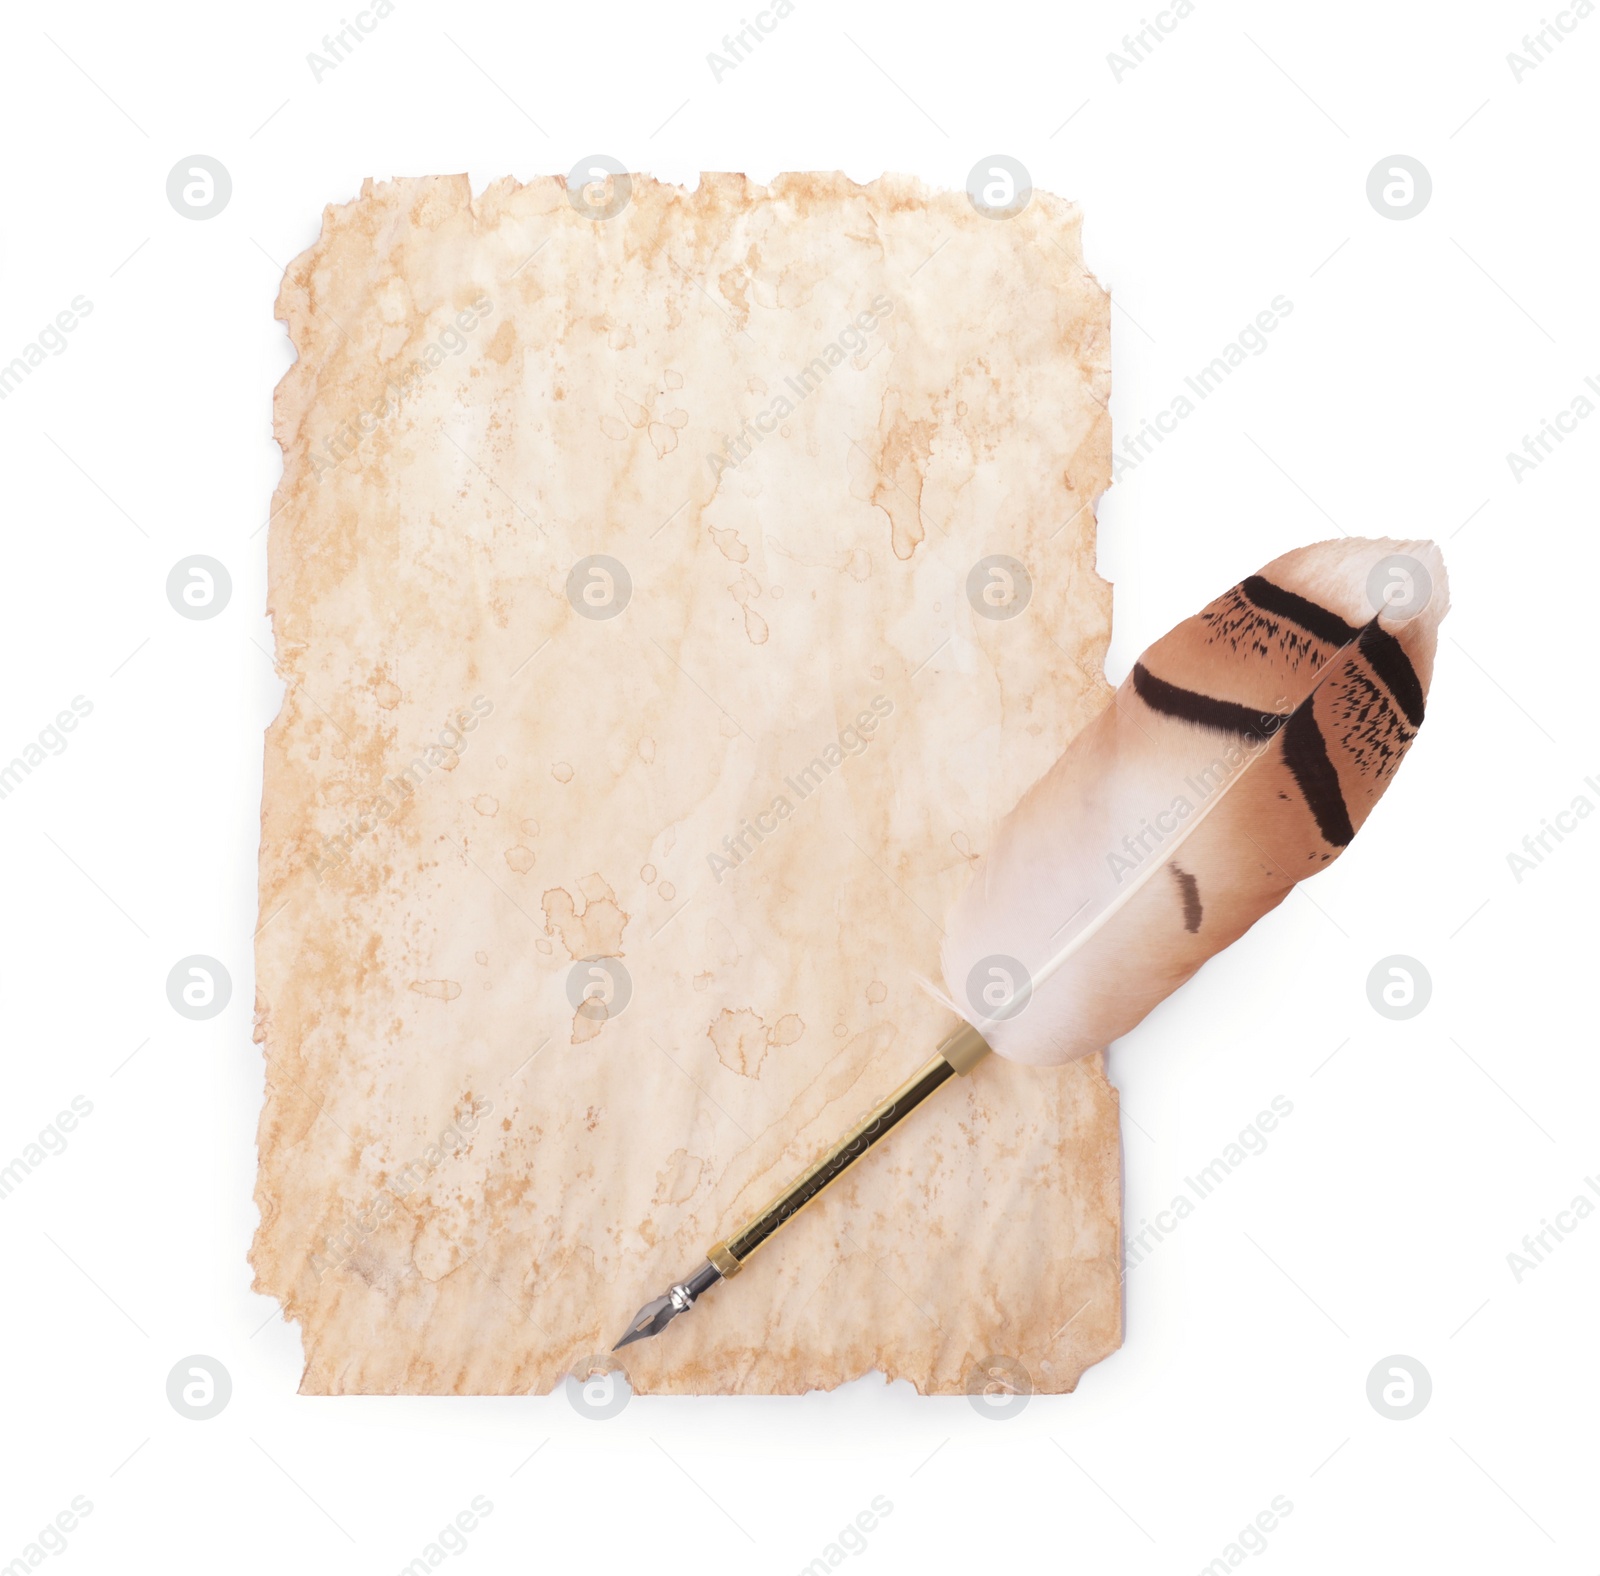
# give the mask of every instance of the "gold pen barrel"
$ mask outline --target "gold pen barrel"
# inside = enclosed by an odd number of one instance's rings
[[[939,1052],[921,1069],[860,1120],[825,1153],[740,1230],[708,1250],[707,1259],[727,1279],[737,1273],[746,1259],[781,1227],[953,1075],[966,1075],[990,1050],[976,1030],[965,1026],[941,1045]]]

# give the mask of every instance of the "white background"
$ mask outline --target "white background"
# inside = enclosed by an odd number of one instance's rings
[[[1506,856],[1599,775],[1593,639],[1598,418],[1518,482],[1505,455],[1600,376],[1593,155],[1600,17],[1517,81],[1505,57],[1544,14],[1535,5],[1200,5],[1119,82],[1106,58],[1146,13],[1131,5],[870,8],[801,0],[751,59],[717,81],[705,59],[748,8],[400,3],[349,60],[316,82],[306,59],[355,4],[8,7],[4,31],[1,361],[81,294],[94,311],[0,408],[4,535],[0,759],[21,751],[76,694],[94,706],[69,742],[0,803],[0,1164],[81,1095],[94,1112],[0,1204],[4,1339],[0,1566],[78,1494],[94,1506],[49,1568],[397,1572],[476,1494],[495,1507],[450,1568],[800,1572],[878,1494],[894,1507],[849,1566],[904,1573],[1025,1561],[1030,1569],[1195,1573],[1278,1494],[1294,1505],[1251,1568],[1594,1572],[1600,1560],[1595,1484],[1600,1218],[1586,1220],[1518,1283],[1506,1255],[1599,1174],[1593,928],[1600,822],[1588,820],[1518,883]],[[262,732],[279,702],[264,611],[264,524],[278,468],[269,399],[292,354],[271,309],[281,270],[367,175],[560,173],[595,151],[680,181],[703,169],[907,171],[958,189],[979,157],[1001,151],[1083,206],[1088,264],[1113,291],[1118,437],[1160,408],[1277,294],[1295,307],[1256,357],[1101,503],[1101,570],[1117,584],[1113,680],[1151,638],[1287,547],[1337,533],[1431,535],[1445,544],[1455,594],[1421,743],[1355,848],[1114,1049],[1133,1228],[1279,1094],[1294,1115],[1128,1278],[1126,1346],[1065,1397],[1039,1398],[1005,1421],[873,1379],[800,1400],[635,1400],[613,1421],[587,1420],[560,1393],[540,1399],[298,1399],[299,1338],[250,1287],[255,1132],[263,1078],[249,1010]],[[190,1023],[167,1005],[167,970],[192,952],[223,959],[235,988],[221,1017]],[[163,589],[173,563],[200,551],[229,567],[232,603],[208,623],[178,618]],[[1367,1003],[1368,970],[1396,952],[1424,962],[1434,995],[1419,1017],[1391,1023]],[[165,1398],[168,1370],[194,1352],[225,1364],[234,1394],[213,1421],[180,1418]],[[193,223],[166,200],[168,170],[194,152],[221,159],[234,183],[226,211]],[[1398,223],[1368,203],[1367,172],[1395,152],[1422,160],[1434,182],[1426,210]],[[1397,1423],[1367,1402],[1368,1371],[1398,1352],[1432,1374],[1428,1408]]]

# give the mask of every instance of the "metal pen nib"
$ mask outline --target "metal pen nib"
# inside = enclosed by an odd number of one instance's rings
[[[655,1337],[676,1317],[690,1308],[700,1295],[723,1278],[721,1271],[708,1260],[691,1276],[671,1287],[668,1292],[646,1303],[633,1318],[626,1332],[613,1348],[613,1352],[635,1341]]]
[[[674,1318],[685,1311],[711,1286],[738,1273],[744,1260],[950,1078],[969,1074],[991,1050],[976,1028],[964,1025],[941,1044],[937,1055],[862,1119],[737,1233],[710,1248],[706,1261],[694,1274],[643,1306],[613,1350],[660,1334]]]

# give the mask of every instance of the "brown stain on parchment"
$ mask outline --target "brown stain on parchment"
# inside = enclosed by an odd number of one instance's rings
[[[769,1029],[759,1014],[748,1008],[734,1010],[724,1008],[708,1027],[706,1033],[724,1066],[744,1077],[755,1078],[759,1076],[762,1064],[770,1048],[794,1045],[805,1033],[805,1024],[798,1014],[786,1013]]]
[[[668,1159],[666,1164],[657,1174],[657,1186],[652,1200],[657,1204],[681,1204],[690,1198],[697,1190],[708,1168],[706,1161],[691,1155],[685,1148],[679,1148]]]
[[[547,932],[558,935],[571,960],[622,955],[622,935],[630,916],[618,907],[613,889],[595,872],[579,884],[585,903],[581,911],[576,908],[573,897],[562,887],[544,892],[542,900]]]

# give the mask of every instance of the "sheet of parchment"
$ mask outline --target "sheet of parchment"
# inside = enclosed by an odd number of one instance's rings
[[[304,1335],[306,1392],[541,1393],[613,1343],[629,1318],[925,1059],[954,1022],[916,980],[936,977],[940,920],[997,820],[1103,702],[1110,591],[1094,574],[1094,501],[1109,480],[1109,299],[1083,268],[1077,209],[1042,192],[1005,221],[912,180],[707,175],[693,192],[633,176],[628,204],[604,221],[577,210],[562,179],[496,183],[475,199],[465,176],[368,184],[288,271],[278,305],[298,354],[274,407],[285,469],[270,530],[270,606],[287,697],[267,736],[256,987],[267,1074],[253,1265]],[[1038,1390],[1064,1390],[1120,1341],[1120,1178],[1116,1099],[1098,1060],[1050,1071],[990,1061],[933,1101],[666,1336],[622,1353],[636,1391],[797,1392],[878,1371],[929,1392],[957,1392],[991,1358],[1021,1362]],[[1026,566],[1009,580],[973,566],[998,554]]]

